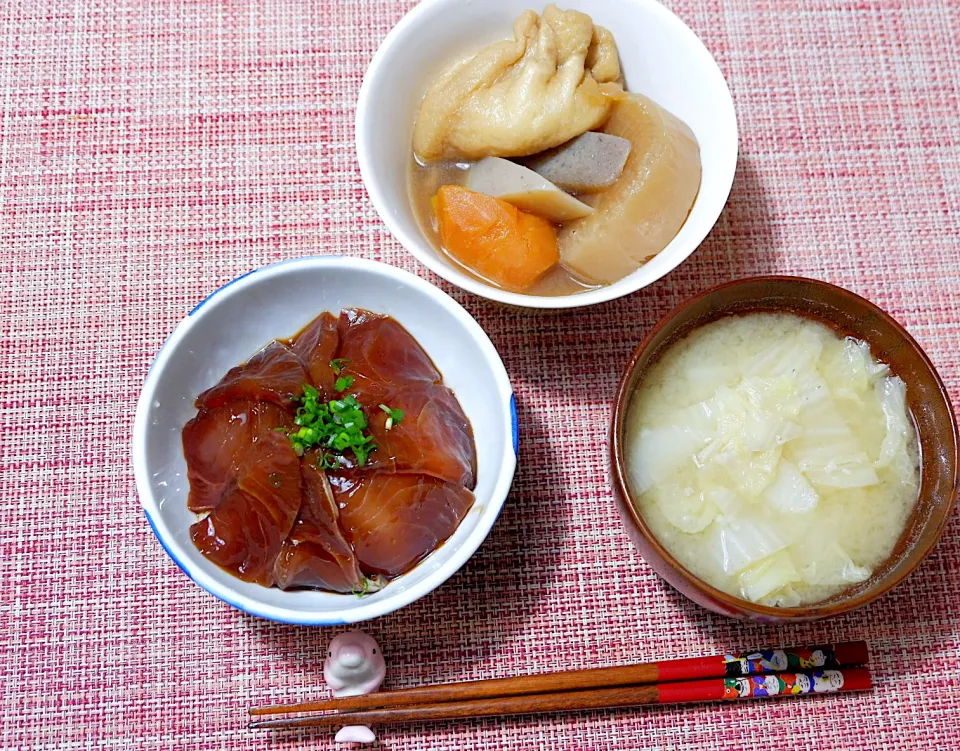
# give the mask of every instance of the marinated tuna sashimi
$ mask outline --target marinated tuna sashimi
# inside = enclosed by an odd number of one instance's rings
[[[438,383],[442,377],[427,354],[403,326],[390,317],[357,309],[348,309],[341,312],[339,323],[340,343],[338,359],[345,364],[346,370],[354,379],[349,391],[375,409],[377,404],[385,398],[390,390],[413,382]]]
[[[272,440],[277,437],[284,438],[278,430],[286,430],[294,426],[290,415],[275,405],[263,402],[237,401],[209,410],[203,410],[185,426],[182,432],[182,443],[187,464],[189,485],[188,509],[200,513],[214,509],[229,488],[236,485],[262,462],[272,460],[274,453],[285,462],[293,452],[288,440]]]
[[[188,505],[194,510],[212,509],[206,517],[191,526],[191,538],[198,549],[212,561],[243,579],[267,585],[272,584],[272,570],[283,541],[291,531],[301,505],[300,462],[288,439],[278,428],[285,431],[292,423],[290,417],[277,406],[265,403],[235,402],[203,413],[186,425],[183,433],[184,451],[187,458],[191,493]]]
[[[386,585],[389,579],[408,571],[452,535],[472,505],[477,468],[472,428],[453,392],[446,387],[428,355],[406,329],[391,317],[349,308],[337,316],[325,312],[292,339],[272,343],[197,398],[198,414],[183,427],[182,436],[190,486],[187,506],[202,517],[189,528],[193,543],[205,557],[245,581],[286,589],[307,588],[340,593],[370,594]]]
[[[300,514],[289,536],[283,543],[274,568],[274,581],[279,588],[306,587],[317,588],[340,592],[362,591],[364,578],[359,568],[353,551],[339,527],[339,512],[328,480],[323,470],[316,466],[316,456],[304,457],[301,476],[303,499]]]
[[[377,474],[361,478],[354,476],[332,474],[330,480],[340,512],[340,519],[346,538],[351,542],[361,569],[368,574],[382,574],[392,577],[406,572],[453,534],[473,504],[474,496],[460,485],[418,474]]]
[[[327,312],[318,317],[292,341],[291,348],[304,364],[314,385],[328,398],[334,397],[336,376],[330,363],[335,359],[339,343],[338,318]]]
[[[422,383],[391,392],[385,397],[391,409],[402,411],[404,416],[400,422],[386,427],[390,417],[385,411],[379,410],[370,417],[370,431],[377,446],[376,458],[380,460],[388,458],[395,462],[397,471],[422,473],[472,489],[476,481],[476,463],[472,428],[455,396],[446,386]]]
[[[212,409],[236,400],[262,401],[275,403],[287,409],[293,408],[296,400],[302,393],[303,384],[310,380],[301,360],[289,346],[275,340],[256,354],[246,363],[231,369],[217,385],[200,394],[196,401],[196,407]]]

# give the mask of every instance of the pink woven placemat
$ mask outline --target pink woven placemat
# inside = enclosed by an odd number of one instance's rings
[[[365,0],[32,1],[0,3],[0,328],[0,747],[29,749],[244,749],[332,747],[328,734],[272,736],[243,729],[243,712],[254,703],[318,695],[322,654],[333,631],[274,625],[236,612],[195,587],[164,554],[144,521],[133,483],[128,447],[136,398],[151,359],[180,318],[213,289],[243,272],[275,260],[332,251],[387,261],[432,279],[386,232],[367,199],[355,160],[352,118],[361,75],[380,40],[412,3]],[[627,540],[612,505],[604,445],[615,381],[633,346],[668,308],[709,285],[755,273],[786,271],[829,280],[867,296],[903,322],[930,354],[955,397],[960,395],[960,7],[956,2],[676,0],[670,4],[714,52],[732,88],[740,121],[742,157],[729,205],[701,250],[665,280],[628,299],[560,317],[533,317],[494,306],[439,283],[475,315],[497,345],[517,388],[522,437],[519,471],[511,498],[487,542],[459,574],[430,597],[367,626],[388,654],[389,687],[700,654],[730,648],[866,638],[873,646],[878,687],[869,695],[737,705],[608,712],[384,730],[381,745],[391,749],[464,748],[737,748],[749,743],[823,749],[939,748],[960,742],[960,527],[955,516],[935,554],[894,594],[850,617],[794,628],[744,625],[710,615],[679,597],[654,575]]]

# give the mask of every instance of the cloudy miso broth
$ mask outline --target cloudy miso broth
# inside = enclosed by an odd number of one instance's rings
[[[865,343],[840,336],[819,322],[788,314],[758,313],[731,317],[702,326],[671,347],[648,372],[634,395],[627,421],[627,466],[636,505],[655,536],[686,568],[724,592],[768,606],[792,607],[823,601],[871,577],[893,551],[916,503],[919,489],[919,450],[915,427],[907,407],[905,383],[874,357]]]

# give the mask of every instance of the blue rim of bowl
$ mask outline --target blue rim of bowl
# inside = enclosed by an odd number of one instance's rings
[[[268,269],[274,269],[280,266],[304,260],[304,258],[294,258],[271,263],[261,267],[253,269],[229,281],[211,293],[197,304],[188,314],[188,317],[193,315],[215,296],[240,281],[258,272]],[[306,258],[339,259],[344,258],[343,254],[331,254],[327,255],[308,257]],[[153,360],[158,359],[161,352],[166,344],[166,341]]]
[[[185,563],[178,558],[162,537],[149,511],[145,507],[143,510],[149,525],[162,548],[182,572],[195,584],[210,595],[244,613],[267,620],[291,625],[314,626],[324,626],[347,625],[349,621],[338,619],[329,620],[325,619],[308,620],[288,619],[281,616],[267,615],[252,608],[246,607],[216,592],[212,591],[199,582],[193,577]]]
[[[198,581],[192,574],[189,567],[173,551],[163,538],[149,510],[141,502],[141,506],[149,526],[161,547],[183,574],[201,589],[217,599],[246,614],[266,620],[290,625],[307,626],[329,626],[350,625],[353,621],[342,619],[293,619],[261,612],[255,608],[243,605],[209,588]],[[341,253],[281,260],[253,269],[227,282],[200,301],[188,314],[188,319],[214,297],[236,283],[261,271],[305,260],[336,259],[345,258]],[[519,442],[519,425],[517,413],[515,395],[511,389],[509,401],[512,446],[515,460],[518,456]],[[147,378],[173,336],[174,329],[161,346],[155,355],[148,370]],[[137,487],[138,498],[140,493]]]

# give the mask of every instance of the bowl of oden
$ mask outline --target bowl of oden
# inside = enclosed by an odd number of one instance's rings
[[[362,177],[377,213],[402,245],[432,271],[467,291],[505,304],[540,309],[572,308],[596,304],[635,292],[666,275],[696,250],[716,221],[729,195],[737,159],[737,124],[731,96],[719,67],[695,33],[656,0],[576,0],[532,7],[526,0],[423,0],[387,36],[369,66],[358,99],[355,140]]]
[[[807,620],[837,615],[869,603],[903,581],[935,546],[956,502],[958,486],[958,429],[944,384],[919,346],[895,320],[867,300],[828,283],[792,277],[759,277],[716,287],[681,305],[658,324],[635,351],[619,386],[612,426],[612,466],[617,503],[629,534],[650,566],[678,590],[706,608],[733,617],[763,621]]]
[[[148,522],[171,559],[198,585],[226,603],[254,616],[297,625],[331,625],[363,621],[396,610],[433,591],[457,571],[483,542],[502,508],[514,475],[518,434],[513,395],[504,366],[490,340],[470,315],[446,294],[413,274],[370,260],[325,256],[285,261],[254,270],[213,292],[183,319],[160,350],[146,378],[135,418],[132,453],[138,491]]]

